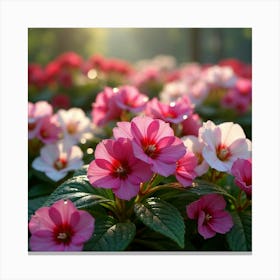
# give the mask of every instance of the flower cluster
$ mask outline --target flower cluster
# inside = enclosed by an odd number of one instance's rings
[[[161,56],[132,65],[124,61],[94,55],[86,62],[78,54],[72,52],[63,54],[43,68],[34,64],[29,65],[29,82],[30,96],[28,105],[29,181],[30,206],[37,198],[45,200],[41,207],[31,208],[32,213],[29,218],[30,251],[127,250],[139,250],[139,243],[152,246],[145,238],[154,238],[150,231],[155,231],[162,247],[166,243],[163,237],[172,239],[177,245],[185,250],[190,250],[184,243],[186,230],[189,244],[200,250],[208,238],[223,238],[224,243],[229,243],[225,249],[235,250],[236,216],[244,212],[251,213],[252,189],[252,142],[250,138],[250,124],[242,119],[250,117],[252,84],[250,66],[236,60],[224,60],[214,65],[186,64],[176,67],[176,60],[171,57]],[[42,92],[46,88],[54,90],[48,98],[36,101],[32,98],[35,92]],[[127,240],[120,239],[123,233]],[[249,250],[249,243],[244,250]]]
[[[83,152],[77,144],[83,139],[91,138],[93,131],[90,119],[85,114],[80,108],[72,108],[68,110],[60,109],[54,114],[52,105],[45,101],[39,101],[35,103],[29,102],[28,105],[28,129],[29,147],[30,149],[34,148],[34,144],[40,144],[40,156],[35,159],[32,163],[32,167],[37,170],[44,172],[50,178],[55,181],[57,181],[65,177],[70,170],[75,170],[79,168],[84,164],[82,160],[83,156]]]

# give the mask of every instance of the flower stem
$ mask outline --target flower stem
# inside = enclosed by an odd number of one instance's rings
[[[117,208],[116,206],[117,213],[116,214],[118,217],[120,221],[125,221],[127,219],[126,212],[126,205],[124,200],[120,199],[117,197],[115,197],[116,203]]]

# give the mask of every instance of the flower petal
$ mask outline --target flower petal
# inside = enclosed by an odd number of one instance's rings
[[[140,188],[140,184],[135,184],[131,182],[128,180],[121,180],[121,184],[119,188],[118,189],[114,189],[113,191],[117,197],[125,200],[129,200],[134,197],[138,194]]]
[[[218,213],[217,211],[210,221],[208,223],[209,227],[214,231],[223,234],[227,232],[231,229],[233,225],[233,221],[231,216],[228,212],[224,211],[219,211]]]
[[[200,200],[197,200],[189,204],[186,208],[187,214],[190,219],[197,219],[199,215],[199,213],[201,210],[201,204]]]
[[[235,124],[232,122],[224,122],[217,126],[221,128],[222,133],[222,136],[221,143],[226,144],[224,145],[228,146],[233,142],[238,139],[245,139],[246,137],[246,136],[243,130],[239,124]]]
[[[119,179],[112,176],[110,171],[106,169],[101,168],[96,164],[96,160],[91,162],[88,169],[87,176],[91,184],[92,185],[96,187],[112,189],[110,188],[118,188],[120,185]]]
[[[205,239],[211,238],[215,236],[216,234],[216,232],[211,229],[207,223],[204,223],[205,217],[205,213],[204,211],[200,211],[199,213],[198,222],[198,231],[204,238]]]
[[[117,127],[113,128],[113,134],[115,139],[122,138],[126,138],[131,139],[133,138],[131,132],[131,123],[129,122],[118,122],[117,125]]]

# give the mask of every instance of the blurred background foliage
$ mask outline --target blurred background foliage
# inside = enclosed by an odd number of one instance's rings
[[[247,63],[251,63],[251,28],[30,28],[28,31],[28,61],[45,65],[63,52],[73,51],[77,53],[85,59],[88,59],[92,54],[97,53],[107,57],[114,57],[127,60],[132,63],[144,59],[150,59],[159,54],[173,55],[179,63],[194,61],[201,63],[215,63],[219,60],[224,58],[233,57],[241,60]]]

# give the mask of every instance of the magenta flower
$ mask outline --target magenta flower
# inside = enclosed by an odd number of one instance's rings
[[[144,110],[145,107],[148,100],[147,96],[139,92],[137,88],[132,86],[123,86],[118,89],[115,100],[118,107],[124,110],[135,113],[138,113]]]
[[[202,121],[199,115],[197,114],[191,114],[187,119],[182,122],[182,134],[187,136],[191,135],[198,136],[198,133],[199,129],[202,125]]]
[[[178,138],[174,136],[174,132],[168,123],[158,119],[153,119],[146,116],[139,116],[132,119],[131,123],[125,122],[117,123],[118,127],[113,129],[114,138],[122,137],[131,139],[132,141],[133,150],[135,157],[151,165],[151,170],[154,172],[164,176],[168,176],[175,173],[176,167],[176,163],[186,152],[183,142]]]
[[[31,218],[29,225],[29,229],[31,234],[30,243],[30,247],[32,251],[82,251],[85,242],[89,240],[93,233],[94,229],[95,219],[87,212],[82,210],[78,210],[70,200],[59,200],[49,207],[45,207],[39,208]]]
[[[38,132],[40,128],[40,122],[43,118],[47,116],[51,116],[53,112],[53,108],[52,107],[48,102],[44,101],[39,101],[35,103],[28,102],[28,138],[31,139],[37,137]]]
[[[251,158],[249,159],[238,159],[234,162],[232,167],[231,170],[232,175],[235,177],[234,181],[236,185],[242,189],[247,195],[249,197],[251,197],[252,191],[252,162]]]
[[[197,166],[197,159],[195,155],[191,152],[187,151],[187,152],[181,159],[177,161],[176,171],[175,176],[178,181],[185,187],[191,186],[192,183],[195,177],[197,177],[197,173],[196,173],[195,169]]]
[[[224,210],[226,206],[226,202],[222,196],[217,194],[210,194],[202,196],[199,200],[193,202],[186,207],[187,214],[190,219],[198,219],[198,230],[199,234],[203,236],[205,239],[210,238],[216,235],[217,232],[223,234],[227,232],[231,229],[233,225],[233,221],[231,216],[228,212]]]
[[[133,152],[131,140],[124,138],[120,138],[116,140],[104,140],[96,146],[95,155],[95,160],[92,161],[89,166],[87,175],[90,182],[94,187],[112,189],[116,196],[125,200],[129,200],[138,194],[140,187],[140,183],[145,182],[151,178],[152,173],[149,165],[135,157]]]
[[[160,102],[157,98],[153,98],[151,101],[147,103],[146,109],[145,111],[146,115],[156,119],[162,119],[163,121],[177,124],[182,122],[186,119],[187,119],[189,115],[191,115],[193,110],[193,106],[187,96],[177,99],[177,101],[169,102],[171,103],[167,104]]]
[[[117,106],[115,96],[116,94],[111,87],[105,87],[104,91],[99,93],[96,98],[95,102],[92,105],[92,110],[91,114],[93,121],[94,124],[98,126],[103,126],[105,125],[109,122],[113,120],[119,119],[122,110]]]

